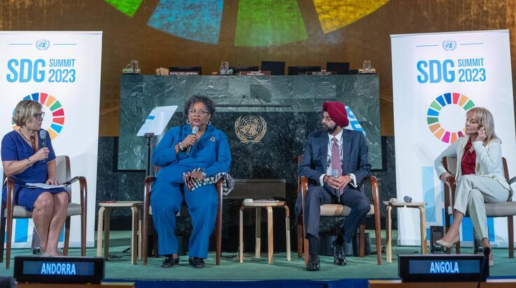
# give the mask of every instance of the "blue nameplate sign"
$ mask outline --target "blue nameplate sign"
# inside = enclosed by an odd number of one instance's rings
[[[405,282],[445,282],[480,281],[484,281],[489,275],[489,268],[487,259],[484,264],[484,255],[454,255],[440,254],[438,255],[399,255],[399,277]]]
[[[55,283],[88,283],[99,284],[104,277],[104,259],[100,257],[54,257],[32,256],[15,256],[14,277],[18,282]]]

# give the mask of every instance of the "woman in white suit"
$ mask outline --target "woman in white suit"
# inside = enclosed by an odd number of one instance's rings
[[[443,158],[448,157],[457,157],[456,177],[457,189],[456,188],[453,222],[450,228],[442,239],[435,242],[444,247],[449,248],[459,241],[459,229],[464,216],[468,212],[475,230],[482,241],[482,247],[490,247],[485,206],[484,202],[506,202],[512,195],[512,191],[505,178],[502,159],[501,140],[495,135],[494,122],[491,112],[484,108],[477,107],[468,111],[466,121],[466,136],[460,138],[439,155],[435,161],[435,168],[441,180],[445,183],[452,175],[447,172],[443,165]],[[489,265],[494,266],[492,250],[489,256]]]

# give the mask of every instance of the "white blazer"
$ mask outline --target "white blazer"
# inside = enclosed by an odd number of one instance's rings
[[[486,176],[497,180],[503,187],[512,192],[511,188],[505,178],[502,158],[501,143],[499,139],[492,139],[485,147],[482,141],[476,141],[472,143],[472,145],[476,153],[476,164],[475,171],[476,175]],[[460,138],[441,153],[435,160],[434,165],[439,178],[442,173],[447,172],[443,164],[443,159],[446,157],[457,157],[457,162],[456,175],[457,183],[459,183],[462,173],[461,161],[464,151],[465,146],[469,140],[470,136],[466,136]]]

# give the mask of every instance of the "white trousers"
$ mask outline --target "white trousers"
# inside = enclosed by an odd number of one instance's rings
[[[462,176],[457,186],[454,209],[464,214],[468,213],[479,239],[489,238],[488,234],[487,219],[485,207],[485,202],[506,202],[511,192],[501,185],[497,180],[490,177],[471,174],[469,175]]]

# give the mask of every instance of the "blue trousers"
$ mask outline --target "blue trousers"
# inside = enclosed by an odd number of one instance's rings
[[[208,254],[209,238],[215,226],[218,202],[218,199],[215,185],[207,185],[197,188],[193,191],[188,190],[184,184],[161,181],[157,179],[152,186],[151,201],[152,211],[154,224],[158,234],[159,255],[170,255],[178,253],[178,243],[175,236],[176,220],[176,215],[180,210],[183,199],[183,190],[185,200],[192,220],[193,230],[189,242],[189,247],[188,252],[190,257],[207,258]]]
[[[344,224],[344,241],[351,244],[353,235],[370,210],[370,200],[359,190],[346,187],[342,196],[338,199],[329,192],[325,187],[317,186],[313,186],[309,188],[305,197],[305,210],[304,219],[307,234],[310,234],[318,239],[320,226],[320,206],[324,204],[340,203],[345,205],[352,209],[348,217],[346,217]]]

